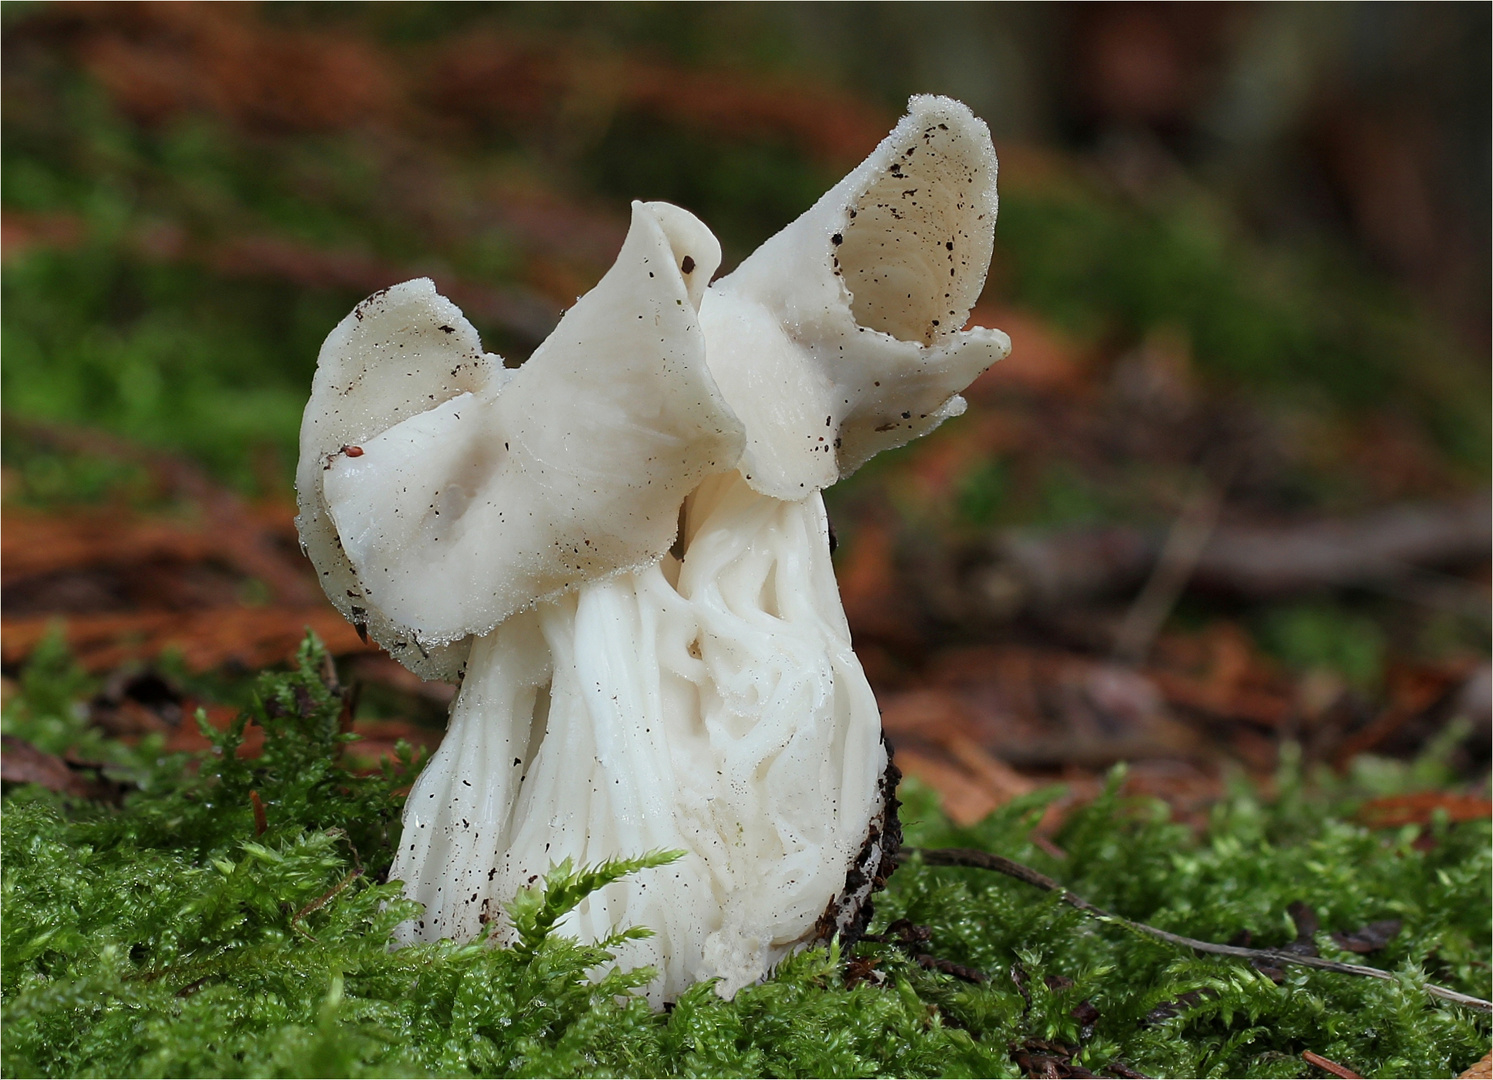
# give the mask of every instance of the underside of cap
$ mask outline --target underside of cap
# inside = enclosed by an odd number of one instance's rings
[[[909,113],[854,174],[843,204],[843,228],[830,237],[835,265],[850,294],[851,309],[859,325],[901,340],[934,344],[961,329],[983,288],[993,251],[994,227],[998,208],[996,158],[987,126],[961,103],[948,98],[923,95],[910,99]]]
[[[747,426],[747,447],[740,470],[758,492],[780,498],[801,498],[846,476],[875,453],[906,443],[964,410],[958,392],[1010,349],[1005,335],[996,330],[962,329],[984,286],[995,239],[997,162],[988,129],[965,105],[946,97],[920,96],[910,100],[910,111],[872,154],[804,214],[761,246],[729,276],[713,284],[701,309],[712,371],[731,405]]]

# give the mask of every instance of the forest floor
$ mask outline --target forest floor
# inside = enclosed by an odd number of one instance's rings
[[[599,58],[538,27],[456,25],[407,41],[370,24],[285,25],[240,11],[187,6],[29,8],[6,16],[4,90],[4,412],[0,506],[0,665],[7,720],[5,787],[33,781],[77,796],[91,783],[83,745],[16,750],[23,672],[45,643],[61,641],[87,677],[83,719],[100,737],[197,753],[211,742],[191,719],[200,707],[220,732],[252,701],[256,673],[289,662],[309,627],[335,656],[360,768],[371,769],[402,740],[427,751],[439,743],[453,687],[422,683],[367,643],[327,604],[297,543],[291,485],[296,430],[320,339],[366,292],[426,273],[515,364],[611,262],[632,194],[680,201],[719,228],[729,264],[786,221],[874,145],[896,117],[830,87],[737,70],[691,68],[626,48]],[[1060,783],[1031,826],[1031,843],[1048,854],[1124,762],[1123,795],[1154,798],[1198,837],[1241,785],[1271,800],[1284,773],[1352,787],[1352,821],[1433,847],[1448,824],[1490,819],[1490,522],[1486,364],[1389,285],[1330,252],[1259,246],[1208,192],[1173,174],[1140,191],[1082,161],[1034,146],[1002,146],[1002,214],[992,280],[972,320],[1008,331],[1014,353],[971,386],[969,413],[827,491],[843,602],[898,762],[957,826],[973,826]]]

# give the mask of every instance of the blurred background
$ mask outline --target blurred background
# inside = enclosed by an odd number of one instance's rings
[[[361,688],[355,752],[374,758],[400,739],[438,741],[451,688],[423,685],[363,644],[322,599],[291,525],[297,428],[322,337],[367,293],[412,276],[431,275],[511,365],[519,363],[616,254],[631,198],[672,200],[698,213],[722,238],[728,268],[807,206],[880,141],[913,91],[959,96],[990,123],[1002,164],[995,264],[974,321],[1007,329],[1014,353],[971,387],[969,413],[827,491],[847,612],[901,763],[962,822],[1054,779],[1082,799],[1115,762],[1129,762],[1128,784],[1193,817],[1240,777],[1263,783],[1300,763],[1346,775],[1370,793],[1387,762],[1416,762],[1424,794],[1376,803],[1386,824],[1489,813],[1490,9],[1487,4],[101,4],[11,3],[3,10],[3,634],[4,685],[72,671],[98,728],[198,746],[192,709],[222,723],[245,692],[247,673],[284,659],[309,624]]]

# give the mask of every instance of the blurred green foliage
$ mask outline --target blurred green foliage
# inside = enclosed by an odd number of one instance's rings
[[[634,198],[660,199],[693,209],[720,238],[727,261],[735,263],[805,210],[838,178],[789,145],[771,142],[743,143],[701,138],[699,133],[668,128],[646,117],[623,117],[612,123],[587,151],[581,163],[581,174],[592,188],[618,204]]]
[[[5,273],[3,297],[7,315],[0,336],[5,357],[3,383],[6,408],[17,415],[101,427],[144,443],[183,451],[244,486],[251,482],[252,452],[262,444],[274,447],[286,469],[293,465],[301,412],[320,340],[358,298],[300,290],[276,282],[234,282],[231,287],[189,267],[146,263],[102,247],[75,252],[37,254]]]
[[[1274,607],[1260,613],[1256,635],[1263,647],[1295,670],[1328,669],[1343,677],[1349,684],[1362,691],[1376,691],[1383,671],[1386,649],[1385,636],[1377,621],[1370,616],[1323,603]]]
[[[1151,1075],[1305,1076],[1307,1048],[1371,1075],[1449,1075],[1487,1050],[1487,1020],[1427,999],[1426,979],[1489,994],[1489,826],[1479,823],[1385,834],[1351,823],[1356,798],[1448,782],[1435,755],[1411,767],[1363,758],[1347,781],[1287,772],[1272,799],[1241,788],[1197,835],[1113,791],[1064,825],[1059,861],[1030,840],[1047,793],[1012,804],[975,829],[956,830],[909,784],[909,842],[979,846],[1035,865],[1100,905],[1183,934],[1276,946],[1294,937],[1286,905],[1305,899],[1333,930],[1399,917],[1405,928],[1373,962],[1398,972],[1394,984],[1293,969],[1279,985],[1239,963],[1195,958],[1093,921],[1015,882],[912,862],[895,875],[873,930],[903,916],[930,926],[932,952],[992,975],[977,987],[922,968],[889,946],[860,945],[881,979],[849,985],[837,950],[810,950],[728,1004],[698,986],[661,1017],[630,993],[645,972],[585,980],[603,954],[542,931],[589,885],[630,865],[557,872],[527,903],[533,931],[523,951],[446,943],[389,952],[390,930],[414,909],[378,877],[388,864],[412,759],[365,778],[338,764],[337,703],[309,646],[295,671],[260,682],[243,718],[203,759],[161,756],[159,738],[127,747],[89,727],[82,701],[92,689],[54,639],[33,658],[2,718],[5,733],[98,762],[131,790],[122,810],[82,804],[22,786],[5,796],[1,1068],[6,1075],[1018,1075],[1014,1054],[1031,1040],[1083,1041],[1082,1066],[1096,1072],[1116,1059]],[[66,221],[69,236],[21,251],[0,271],[0,390],[9,415],[97,426],[149,445],[184,451],[243,489],[287,484],[319,342],[361,297],[334,282],[228,272],[180,253],[263,235],[498,286],[527,285],[532,261],[520,237],[481,213],[495,186],[514,178],[620,219],[631,197],[672,199],[702,215],[736,260],[803,209],[838,176],[786,142],[683,128],[626,109],[542,143],[494,129],[434,140],[364,129],[265,135],[200,112],[148,124],[129,119],[63,47],[8,55],[0,141],[0,203],[6,212]],[[1401,295],[1334,249],[1260,244],[1207,193],[1185,188],[1145,200],[1076,174],[1003,192],[993,295],[1024,305],[1112,355],[1163,329],[1184,335],[1201,374],[1218,388],[1256,397],[1305,396],[1329,411],[1389,410],[1410,417],[1477,480],[1487,477],[1489,373]],[[676,62],[792,74],[801,60],[755,6],[588,6],[582,38],[604,54],[656,49]],[[572,33],[577,9],[563,5],[277,4],[263,17],[294,27],[365,33],[396,49],[416,49],[487,21],[518,38]],[[979,464],[956,491],[956,515],[966,526],[1093,521],[1125,502],[1062,461],[1025,475],[1000,458]],[[1376,684],[1386,646],[1378,621],[1325,603],[1261,613],[1257,634],[1289,666],[1330,668],[1363,689]],[[39,450],[7,435],[3,455],[33,502],[97,500],[142,488],[140,471],[122,463]],[[528,342],[478,317],[488,347],[519,359]],[[265,756],[249,763],[234,754],[248,722],[265,728]],[[7,35],[52,9],[9,2],[2,10]],[[1087,1035],[1073,1009],[1087,999],[1100,1015]],[[266,806],[267,831],[256,836],[251,791]],[[278,461],[278,480],[254,463],[266,447]]]
[[[1017,298],[1078,332],[1134,341],[1152,329],[1181,328],[1202,373],[1249,393],[1321,393],[1325,400],[1350,410],[1391,405],[1423,422],[1445,451],[1472,468],[1486,470],[1488,446],[1487,368],[1471,362],[1459,345],[1388,286],[1351,264],[1341,253],[1319,247],[1269,249],[1250,242],[1215,199],[1193,190],[1149,206],[1074,188],[1059,193],[1002,199],[998,245],[1012,259],[1011,288]]]
[[[23,784],[4,797],[0,990],[5,1030],[0,1066],[6,1076],[501,1075],[1018,1076],[1017,1057],[1050,1040],[1081,1049],[1074,1062],[1095,1072],[1116,1061],[1154,1076],[1308,1076],[1300,1051],[1311,1049],[1369,1076],[1450,1075],[1479,1057],[1489,1041],[1488,1018],[1427,997],[1427,979],[1483,996],[1489,993],[1489,824],[1433,825],[1429,847],[1414,828],[1374,832],[1350,821],[1360,792],[1445,780],[1434,760],[1410,769],[1379,761],[1365,776],[1308,783],[1289,762],[1270,801],[1240,786],[1199,833],[1169,821],[1164,808],[1118,795],[1118,773],[1101,799],[1071,815],[1055,838],[1066,858],[1034,845],[1030,834],[1057,788],[1014,801],[974,828],[951,827],[928,791],[909,784],[903,813],[911,845],[982,847],[1037,867],[1102,907],[1180,933],[1223,942],[1247,930],[1257,946],[1280,946],[1296,937],[1287,905],[1311,904],[1326,932],[1396,917],[1404,927],[1371,961],[1397,973],[1392,983],[1294,968],[1278,983],[1240,962],[1197,957],[1092,919],[1025,885],[978,871],[904,865],[879,900],[874,932],[903,917],[929,927],[932,954],[990,974],[981,985],[922,968],[894,946],[865,942],[854,981],[838,947],[808,951],[784,963],[773,978],[724,1002],[702,983],[660,1015],[630,991],[649,981],[646,969],[588,980],[608,945],[580,946],[554,933],[555,922],[590,890],[673,854],[554,871],[513,906],[523,945],[512,949],[449,942],[389,950],[391,929],[417,909],[381,878],[397,842],[400,793],[417,767],[407,753],[377,776],[357,776],[338,763],[340,702],[319,646],[308,640],[293,672],[261,677],[252,707],[199,758],[159,757],[152,747],[107,746],[81,720],[86,683],[55,644],[34,660],[6,714],[6,731],[52,749],[98,754],[130,792],[122,809],[68,800]],[[236,756],[249,722],[265,729],[262,758]],[[1350,959],[1324,931],[1315,940],[1324,955]],[[264,831],[255,829],[254,797],[264,806]]]
[[[484,128],[437,139],[373,128],[269,134],[239,128],[221,117],[193,111],[148,124],[129,119],[66,51],[30,49],[11,59],[0,141],[0,199],[8,212],[72,216],[81,239],[63,251],[43,245],[9,261],[3,275],[5,408],[14,414],[94,424],[152,444],[186,451],[242,485],[251,482],[243,463],[256,443],[274,445],[288,473],[295,456],[295,430],[320,340],[359,297],[333,285],[234,275],[160,253],[251,233],[499,284],[523,284],[527,257],[517,239],[482,211],[495,182],[517,178],[620,214],[631,197],[666,198],[698,212],[722,237],[730,264],[806,207],[837,175],[787,142],[684,128],[626,108],[542,134]],[[1403,297],[1332,249],[1262,247],[1201,189],[1183,188],[1143,201],[1075,174],[1005,192],[997,238],[998,291],[1088,338],[1122,348],[1160,327],[1184,332],[1202,373],[1248,395],[1318,393],[1335,409],[1387,408],[1412,416],[1477,476],[1487,473],[1489,374]],[[602,57],[647,44],[678,61],[790,73],[796,60],[781,28],[762,10],[667,11],[644,5],[592,8],[582,36]],[[570,19],[561,6],[403,5],[282,5],[264,17],[295,27],[370,35],[398,51],[481,26],[519,40],[541,40]],[[478,320],[491,349],[520,355],[529,344]],[[13,31],[50,9],[21,7],[5,16]]]
[[[976,528],[988,528],[996,523],[1000,510],[1007,504],[1011,482],[1009,465],[1003,459],[993,458],[980,463],[962,477],[956,495],[956,509],[963,522]]]
[[[1128,495],[1108,488],[1069,462],[1058,461],[1018,478],[1014,462],[1007,458],[994,457],[977,462],[959,481],[952,503],[958,524],[979,530],[1018,525],[1054,527],[1090,525],[1124,515]]]

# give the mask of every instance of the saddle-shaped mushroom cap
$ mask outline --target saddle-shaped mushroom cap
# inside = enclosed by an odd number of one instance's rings
[[[990,262],[997,208],[997,162],[987,127],[963,104],[945,97],[919,96],[910,100],[909,113],[866,160],[792,223],[763,244],[730,275],[712,285],[701,308],[712,373],[746,428],[747,444],[740,470],[756,490],[792,500],[835,483],[882,450],[904,444],[965,410],[959,391],[1010,349],[1008,336],[995,329],[961,330],[982,290]]]
[[[334,466],[382,432],[453,398],[500,384],[509,374],[498,357],[483,352],[478,334],[454,303],[437,294],[433,282],[422,278],[396,285],[366,298],[329,334],[322,347],[300,433],[300,455],[296,480],[299,506],[297,521],[302,547],[314,564],[325,592],[337,609],[394,657],[422,678],[455,680],[465,662],[470,643],[461,639],[442,645],[417,643],[409,628],[393,620],[368,594],[346,553],[326,501],[323,482]]]
[[[732,469],[741,454],[742,428],[713,383],[696,308],[721,255],[716,239],[693,215],[664,203],[634,203],[632,226],[614,266],[563,318],[550,336],[515,373],[491,365],[456,393],[453,381],[482,355],[463,320],[455,333],[421,337],[421,363],[453,374],[427,390],[426,409],[372,434],[360,427],[356,449],[328,451],[320,478],[324,504],[366,609],[389,620],[374,633],[382,644],[390,632],[406,637],[422,653],[488,632],[514,612],[591,580],[656,562],[675,540],[682,499],[708,474]],[[363,379],[419,380],[390,357],[406,346],[408,309],[385,306],[371,333],[357,325],[345,338],[383,361],[382,369],[365,363]],[[352,366],[339,354],[330,368]]]

